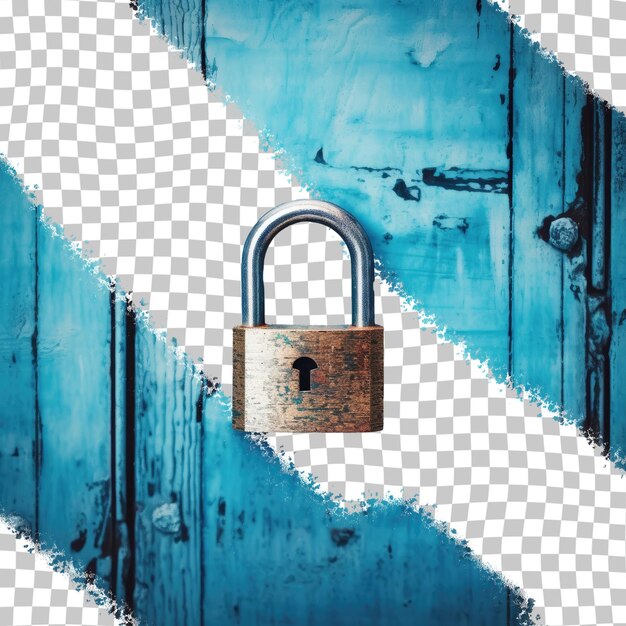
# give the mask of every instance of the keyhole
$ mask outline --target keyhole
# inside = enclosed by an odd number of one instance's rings
[[[318,368],[316,362],[312,359],[308,357],[299,357],[293,364],[293,369],[299,370],[299,391],[311,391],[311,371]]]

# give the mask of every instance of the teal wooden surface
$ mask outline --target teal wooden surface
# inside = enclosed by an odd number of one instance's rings
[[[282,471],[277,458],[264,454],[242,433],[231,430],[229,404],[218,397],[207,401],[203,423],[203,485],[205,516],[203,542],[204,582],[203,604],[206,623],[275,624],[507,624],[507,591],[495,584],[460,545],[456,545],[421,516],[400,505],[377,506],[366,514],[342,514],[293,476]],[[518,609],[514,604],[511,623],[518,623]]]
[[[423,305],[452,338],[464,339],[472,356],[487,360],[497,376],[511,375],[513,382],[540,393],[543,399],[610,444],[610,424],[620,418],[621,397],[611,398],[612,385],[608,351],[612,327],[610,301],[619,286],[610,280],[609,240],[611,182],[608,177],[611,135],[603,105],[586,96],[584,85],[546,57],[490,3],[456,2],[384,4],[375,0],[362,0],[349,8],[321,0],[311,3],[282,2],[261,4],[238,0],[232,3],[207,3],[195,16],[204,29],[204,48],[188,52],[202,67],[212,60],[205,76],[231,97],[284,154],[284,161],[315,194],[348,207],[365,223],[386,277]],[[550,224],[560,218],[579,233],[571,248],[559,247],[549,238]],[[174,21],[162,18],[156,26],[168,37],[180,27]],[[160,3],[141,1],[143,15],[161,14]]]
[[[153,21],[156,28],[162,32],[167,29],[171,43],[177,48],[185,50],[187,57],[195,63],[199,69],[203,71],[204,62],[200,51],[203,46],[203,30],[201,26],[203,22],[204,0],[155,0],[151,5],[150,17]]]
[[[399,504],[375,508],[364,514],[343,515],[230,425],[230,406],[223,396],[206,397],[199,380],[140,322],[85,269],[66,243],[39,224],[36,272],[25,273],[20,294],[37,285],[38,299],[37,359],[15,360],[14,388],[32,399],[34,370],[40,377],[42,474],[20,474],[17,484],[40,501],[39,515],[10,499],[15,492],[14,475],[0,477],[0,499],[10,513],[19,511],[28,526],[38,528],[42,544],[56,548],[133,608],[143,624],[280,623],[303,624],[378,624],[388,619],[396,623],[505,624],[512,607],[512,623],[523,623],[516,594],[509,607],[507,588],[457,544],[420,515]],[[2,424],[19,423],[23,431],[16,439],[21,450],[34,446],[36,412],[32,404],[20,406],[7,402],[0,405]],[[0,232],[3,241],[24,241],[35,225],[31,210],[21,205],[9,228]],[[2,310],[12,311],[7,326],[18,329],[22,313],[20,306],[11,308],[5,291]],[[12,362],[13,340],[0,344],[3,367]],[[11,182],[6,172],[0,174],[2,189]],[[0,205],[3,216],[14,205]],[[58,298],[58,293],[73,294],[72,298]]]
[[[516,380],[537,389],[617,448],[626,442],[626,395],[623,388],[626,296],[624,266],[626,146],[624,116],[608,114],[513,30],[491,4],[473,2],[399,3],[392,9],[376,1],[347,7],[330,3],[192,3],[145,0],[143,9],[218,85],[233,95],[253,122],[272,131],[302,177],[316,192],[353,210],[365,222],[386,272],[499,373],[511,372]],[[108,585],[148,623],[373,623],[502,624],[516,622],[517,597],[503,587],[421,517],[394,506],[345,520],[227,424],[228,408],[220,398],[199,400],[199,386],[150,334],[86,274],[64,246],[37,223],[18,187],[5,170],[0,175],[3,250],[0,267],[5,286],[0,314],[0,381],[4,401],[0,410],[0,503]],[[580,241],[568,252],[553,247],[545,230],[551,218],[567,214],[579,225]]]
[[[508,367],[508,302],[509,226],[507,193],[510,26],[487,2],[481,9],[474,0],[459,2],[417,2],[388,4],[375,0],[358,2],[349,8],[332,2],[261,4],[239,0],[231,3],[206,4],[205,59],[215,59],[217,86],[233,97],[247,117],[272,137],[273,146],[285,148],[284,161],[319,196],[352,210],[366,226],[385,275],[418,300],[455,337],[463,337],[478,358],[489,359],[492,368],[504,375]],[[440,184],[430,170],[448,172],[448,184]],[[493,188],[479,181],[488,177],[499,181]],[[152,15],[150,1],[142,3],[146,15]],[[475,180],[472,192],[463,181],[465,177]],[[165,25],[166,34],[174,27]]]
[[[0,195],[2,207],[0,214],[0,232],[2,236],[2,247],[0,253],[0,272],[3,284],[0,312],[0,396],[2,400],[0,415],[0,473],[2,485],[0,503],[0,510],[20,518],[15,520],[16,524],[32,523],[36,517],[36,500],[39,457],[36,432],[37,414],[36,374],[33,364],[36,355],[36,279],[36,214],[20,186],[11,175],[6,163],[0,161]]]
[[[562,254],[561,296],[562,300],[562,333],[561,380],[562,390],[560,401],[569,419],[575,420],[578,425],[583,426],[586,412],[586,398],[585,385],[580,383],[586,378],[586,343],[585,339],[586,319],[586,280],[585,276],[586,248],[582,240],[570,253]],[[581,176],[584,159],[584,143],[582,133],[582,124],[583,114],[588,98],[577,82],[563,77],[564,85],[564,121],[563,170],[563,213],[581,212],[583,208],[583,186]]]
[[[135,466],[135,574],[134,605],[141,608],[141,614],[149,624],[200,624],[202,595],[201,560],[201,523],[205,495],[201,489],[201,457],[200,424],[197,419],[196,408],[201,390],[199,380],[193,379],[186,361],[176,359],[167,344],[143,327],[135,337]],[[177,593],[172,593],[173,583]]]
[[[585,332],[596,302],[587,285],[587,267],[599,264],[601,246],[593,244],[587,213],[603,214],[599,175],[589,174],[589,184],[580,181],[581,168],[597,144],[600,155],[606,142],[597,129],[584,134],[591,123],[583,85],[564,73],[506,21],[506,16],[487,3],[400,3],[390,10],[381,2],[359,2],[349,10],[331,3],[260,5],[242,1],[219,5],[207,4],[197,17],[204,20],[205,46],[197,58],[214,61],[218,69],[210,78],[239,103],[244,113],[271,136],[274,146],[285,149],[285,161],[314,192],[348,207],[365,222],[385,273],[446,326],[449,335],[466,341],[473,356],[487,359],[497,375],[512,374],[515,383],[540,391],[545,399],[582,423],[598,403],[591,392],[599,385],[571,383],[581,376],[598,345],[590,343]],[[572,251],[558,250],[539,232],[547,219],[567,215],[579,221],[580,241]],[[178,27],[163,19],[157,26],[167,35]],[[148,0],[140,5],[148,17],[158,9]]]
[[[590,140],[587,150],[586,184],[588,197],[587,262],[587,368],[586,375],[587,412],[585,418],[585,426],[600,437],[606,445],[610,445],[610,394],[608,352],[611,330],[608,274],[609,254],[607,229],[610,223],[610,202],[609,198],[611,161],[611,115],[602,102],[595,101],[589,103],[587,115]]]
[[[613,138],[610,175],[611,181],[610,242],[610,265],[611,323],[611,334],[609,350],[610,411],[610,441],[615,451],[623,457],[626,452],[626,393],[624,393],[624,376],[626,372],[626,286],[626,223],[626,116],[612,112],[611,129]]]
[[[117,299],[112,295],[110,304],[111,324],[111,361],[113,366],[111,374],[111,399],[115,409],[112,413],[111,434],[111,483],[113,487],[111,512],[112,536],[110,588],[121,606],[129,601],[127,591],[132,590],[134,578],[134,552],[129,543],[129,536],[134,537],[134,474],[133,470],[134,446],[134,421],[126,419],[128,403],[133,406],[134,400],[127,402],[127,398],[134,389],[134,366],[130,359],[133,355],[133,350],[127,350],[127,344],[133,336],[133,326],[127,324],[128,304],[124,299]],[[127,497],[130,490],[132,501]]]
[[[515,381],[536,381],[534,386],[544,398],[559,404],[561,397],[562,369],[562,275],[563,253],[540,238],[537,232],[545,217],[563,213],[564,135],[564,80],[560,72],[555,72],[553,63],[539,53],[539,46],[530,46],[527,40],[517,37],[514,41],[514,57],[515,74],[512,117],[513,130],[511,224],[511,358],[510,372]]]
[[[38,486],[38,511],[37,528],[42,539],[64,547],[79,566],[95,571],[107,581],[110,575],[110,513],[112,490],[110,475],[111,453],[110,328],[109,291],[86,270],[82,260],[67,254],[67,241],[52,234],[41,220],[38,224],[38,252],[37,275],[38,301],[37,364],[38,387],[37,392],[41,425],[40,435],[41,465]],[[64,263],[57,263],[54,258],[64,258]]]

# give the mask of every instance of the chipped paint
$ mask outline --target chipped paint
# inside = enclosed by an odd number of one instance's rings
[[[436,216],[433,221],[433,226],[434,226],[442,230],[458,230],[464,234],[466,233],[469,227],[468,221],[462,217],[453,217],[445,214],[441,214]]]
[[[510,595],[502,580],[480,566],[463,546],[405,503],[390,503],[348,513],[317,493],[294,472],[286,472],[278,459],[259,453],[259,446],[231,428],[230,405],[219,391],[209,397],[203,384],[140,317],[128,316],[124,301],[111,308],[108,297],[98,302],[99,285],[93,274],[73,275],[81,262],[61,238],[43,244],[39,262],[78,279],[82,296],[63,309],[50,301],[38,340],[50,359],[67,355],[65,342],[48,340],[59,315],[72,331],[72,351],[63,368],[64,380],[78,380],[84,359],[93,359],[96,342],[107,348],[115,332],[113,370],[105,366],[79,407],[91,409],[68,428],[67,405],[76,402],[76,384],[55,384],[41,394],[46,441],[44,463],[56,462],[54,493],[64,495],[59,507],[45,506],[38,520],[33,510],[21,511],[20,526],[38,528],[42,542],[76,558],[76,564],[92,572],[101,586],[109,586],[134,609],[143,624],[284,623],[295,615],[304,620],[337,624],[336,615],[348,615],[352,623],[401,623],[430,622],[433,615],[442,624],[504,623],[511,609],[515,624],[527,621],[530,609],[516,592]],[[0,474],[0,501],[20,510],[17,495],[51,487],[24,471],[16,481],[13,467],[32,466],[24,452],[31,449],[35,435],[32,403],[22,406],[24,419],[16,421],[6,402],[0,410],[3,431],[2,450],[20,449],[20,456],[0,455],[6,471]],[[10,358],[19,344],[2,342],[16,392],[24,390],[24,398],[32,397],[30,338],[27,333],[25,349],[30,358]],[[0,216],[11,216],[12,227],[1,229],[6,244],[33,231],[32,212],[0,211]],[[7,309],[7,328],[20,329],[25,324],[19,309]],[[81,323],[84,315],[108,318],[96,334],[92,325]],[[23,294],[33,279],[33,272],[18,273]],[[107,489],[120,507],[103,509]],[[113,416],[110,404],[91,401],[101,397],[116,399]],[[0,186],[7,191],[6,174],[0,173]],[[130,470],[111,477],[111,470],[126,467]],[[19,195],[3,194],[1,199],[19,200]],[[420,566],[415,568],[415,554],[421,554]],[[96,426],[103,425],[102,432],[94,436]],[[53,385],[48,376],[40,384]],[[98,529],[107,529],[101,539]]]
[[[431,167],[422,169],[422,177],[424,184],[441,187],[448,190],[493,193],[508,193],[508,172],[497,170],[477,170],[455,167],[447,169]]]

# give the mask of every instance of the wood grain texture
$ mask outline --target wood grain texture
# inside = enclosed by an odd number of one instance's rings
[[[135,577],[133,604],[145,622],[151,624],[200,624],[201,590],[200,533],[204,495],[201,490],[200,465],[200,426],[196,419],[196,407],[200,392],[200,382],[192,376],[188,363],[175,357],[168,345],[141,323],[137,323],[135,342],[135,421],[134,425],[135,449],[134,469],[136,514],[134,543]]]
[[[83,568],[110,584],[111,566],[111,532],[110,517],[113,489],[111,482],[111,396],[110,293],[85,267],[83,260],[69,250],[69,243],[60,236],[53,236],[48,227],[39,221],[38,306],[37,360],[38,378],[38,396],[41,425],[41,472],[38,485],[39,503],[38,527],[40,539],[49,547],[53,543]],[[63,264],[53,263],[52,258],[66,258]]]
[[[204,569],[202,601],[205,624],[283,624],[325,626],[379,625],[384,624],[505,625],[507,590],[467,554],[465,548],[439,532],[424,517],[398,505],[373,506],[367,513],[344,514],[318,495],[296,475],[284,471],[275,455],[261,453],[248,436],[230,427],[230,403],[218,396],[206,400],[203,422],[203,492],[204,496],[203,557]],[[514,608],[511,623],[522,623]]]
[[[611,114],[602,102],[589,99],[587,120],[588,136],[586,173],[587,177],[586,191],[588,204],[587,281],[587,321],[586,384],[587,402],[585,427],[609,446],[610,438],[610,395],[608,351],[611,332],[610,307],[607,278],[609,269],[608,248],[609,234],[606,229],[610,223],[610,201],[609,197],[611,162],[610,144],[611,138]]]
[[[611,311],[610,318],[612,323],[609,352],[610,435],[611,448],[615,455],[620,454],[623,458],[626,450],[626,394],[624,380],[626,373],[626,116],[613,110],[612,114],[612,151],[610,177],[611,181],[610,241],[610,275]]]
[[[519,36],[514,42],[515,77],[512,114],[513,134],[511,231],[511,375],[517,384],[531,383],[544,399],[558,407],[561,399],[562,325],[562,279],[563,253],[542,239],[538,232],[546,217],[563,213],[563,157],[564,135],[563,127],[564,83],[563,76],[549,59],[539,53],[539,48]]]
[[[488,3],[468,1],[392,5],[309,3],[222,3],[146,0],[146,11],[196,63],[210,57],[213,75],[260,127],[270,128],[303,175],[322,195],[351,209],[364,222],[388,273],[493,366],[513,364],[515,380],[541,389],[578,419],[596,405],[596,425],[617,449],[626,445],[626,274],[626,164],[625,116],[613,112],[610,123],[585,109],[584,88],[525,45]],[[26,521],[83,565],[91,564],[146,623],[291,623],[324,624],[411,623],[502,624],[516,622],[514,610],[507,620],[506,590],[420,517],[393,506],[362,516],[337,516],[303,484],[231,427],[229,402],[219,396],[206,400],[191,377],[146,330],[127,325],[123,303],[113,307],[90,283],[75,286],[66,248],[49,242],[40,250],[35,220],[18,188],[0,171],[3,298],[0,322],[0,504]],[[581,227],[581,248],[573,254],[558,251],[536,233],[546,216],[569,211],[580,202],[589,231]],[[484,179],[499,179],[511,175],[512,221],[504,189],[488,190]],[[600,375],[601,393],[587,394],[586,377]],[[433,183],[432,169],[446,173],[446,185]],[[602,371],[587,359],[604,357]],[[97,487],[108,480],[115,495]],[[578,184],[582,164],[588,180]],[[322,147],[325,162],[314,159]],[[470,178],[479,190],[466,189]]]
[[[206,3],[206,57],[217,61],[217,85],[237,102],[258,128],[268,130],[301,182],[310,183],[315,195],[349,209],[366,228],[384,275],[412,296],[447,329],[448,337],[464,339],[475,358],[489,359],[490,367],[504,377],[508,368],[509,258],[509,216],[506,189],[489,188],[482,177],[508,180],[508,140],[510,32],[506,18],[488,3],[471,0],[388,4],[373,0],[360,0],[347,7],[340,3],[288,1],[280,4],[234,0],[228,3]],[[444,186],[430,184],[432,168],[457,173]],[[468,172],[474,172],[472,189],[468,189]]]
[[[113,534],[112,553],[117,555],[118,586],[142,623],[154,626],[177,624],[238,624],[298,623],[331,625],[397,623],[504,624],[507,589],[459,546],[425,519],[399,505],[372,509],[365,515],[342,515],[252,442],[231,427],[231,406],[220,394],[206,400],[199,383],[147,328],[127,317],[124,303],[111,304],[91,275],[82,270],[85,282],[70,289],[80,300],[53,300],[53,290],[47,286],[46,307],[52,310],[44,328],[50,328],[54,309],[62,308],[59,333],[71,327],[77,336],[69,342],[46,340],[46,372],[56,360],[61,369],[52,379],[59,408],[75,403],[78,392],[81,404],[93,408],[84,423],[94,430],[91,446],[110,443],[111,480],[118,492],[109,519],[117,521],[118,533]],[[61,544],[70,535],[72,516],[81,505],[88,530],[101,522],[101,507],[93,500],[89,482],[100,456],[93,446],[83,451],[73,437],[85,437],[78,409],[69,418],[47,406],[45,423],[53,432],[45,440],[49,463],[60,457],[58,473],[52,468],[61,504],[44,508],[47,530],[59,532],[58,544],[68,556],[73,552]],[[66,276],[76,270],[77,260],[59,238],[42,248],[40,262]],[[19,237],[20,229],[34,229],[33,215],[26,210],[0,236],[3,243]],[[16,359],[16,380],[28,382],[35,369],[32,360]],[[104,358],[105,346],[109,346],[109,368],[101,363],[102,375],[83,372],[84,364]],[[91,316],[84,333],[73,325],[72,316]],[[24,430],[19,443],[25,449],[33,445],[33,432]],[[0,475],[0,493],[13,493],[5,475]],[[3,424],[14,417],[5,410],[9,403],[0,405]],[[22,289],[34,288],[34,277],[26,275]],[[82,551],[94,553],[89,532]],[[10,359],[7,344],[0,344],[2,359]],[[76,390],[85,375],[94,385]],[[102,397],[114,398],[115,415]],[[100,423],[112,428],[105,436],[98,429]],[[5,199],[12,196],[0,196],[0,210],[6,211]],[[116,586],[107,576],[99,582]],[[127,525],[128,544],[121,537]],[[28,474],[18,484],[27,487]],[[81,393],[93,393],[93,402]],[[52,497],[48,482],[45,497]],[[65,351],[70,344],[73,358]],[[83,458],[90,451],[95,459]]]
[[[562,357],[561,361],[562,375],[562,389],[560,402],[569,419],[574,420],[579,426],[583,426],[586,413],[586,386],[580,382],[585,380],[586,362],[586,341],[585,336],[587,319],[586,296],[587,288],[586,271],[587,257],[586,234],[582,226],[585,202],[582,175],[585,153],[582,122],[588,95],[581,89],[579,82],[564,76],[564,101],[563,190],[563,211],[581,222],[579,229],[579,240],[572,250],[562,254]]]
[[[166,37],[172,45],[179,49],[184,50],[187,57],[199,69],[203,71],[205,66],[203,52],[203,16],[205,0],[146,0],[140,3],[142,14],[150,18],[157,32]]]
[[[2,239],[0,258],[0,274],[2,281],[0,304],[0,507],[7,515],[19,516],[15,523],[34,530],[33,522],[36,516],[38,466],[39,462],[36,432],[37,398],[35,361],[36,357],[36,257],[37,253],[36,226],[37,215],[29,203],[18,181],[14,178],[5,163],[0,162],[0,232]]]
[[[384,350],[384,332],[382,327],[321,327],[277,326],[245,327],[239,325],[233,331],[233,428],[255,432],[365,432],[381,430],[383,426]],[[299,357],[310,357],[318,367],[310,372],[311,391],[300,391],[299,372],[293,365]]]
[[[110,588],[120,604],[129,603],[133,600],[126,593],[132,586],[130,579],[134,574],[131,567],[133,550],[129,544],[129,525],[134,519],[134,500],[129,500],[133,490],[127,487],[134,482],[133,467],[134,455],[128,453],[128,436],[129,426],[134,428],[134,420],[127,420],[127,390],[133,389],[132,380],[133,376],[128,373],[131,365],[127,348],[127,335],[132,326],[132,317],[128,325],[129,314],[126,301],[113,299],[110,304],[111,320],[111,358],[112,362],[111,395],[113,406],[111,430],[111,482],[113,486],[113,495],[111,512],[112,536],[111,548],[112,560]],[[130,444],[134,443],[131,429]]]

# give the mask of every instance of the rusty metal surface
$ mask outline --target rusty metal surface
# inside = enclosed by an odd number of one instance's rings
[[[287,431],[292,432],[364,432],[381,430],[383,426],[383,387],[384,335],[382,327],[319,327],[315,328],[280,326],[247,327],[239,326],[233,330],[234,362],[233,425],[236,429],[257,432]],[[300,391],[298,370],[293,368],[294,362],[303,355],[316,361],[317,368],[311,371],[311,391]]]

